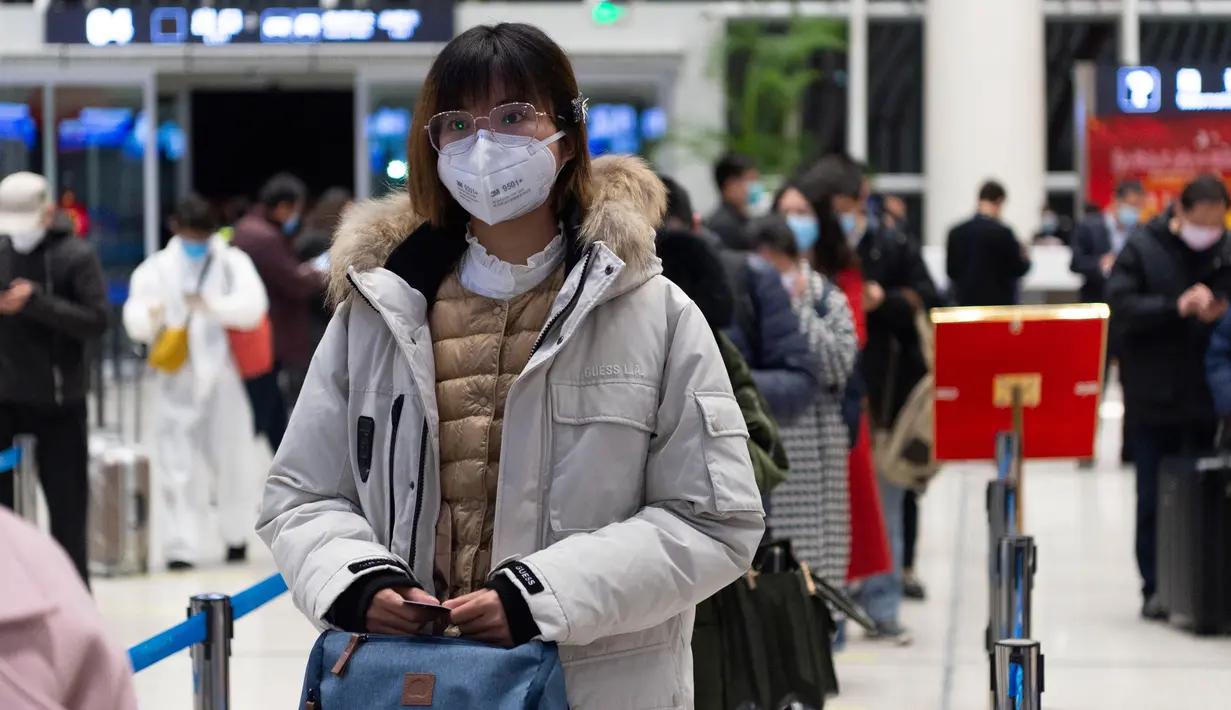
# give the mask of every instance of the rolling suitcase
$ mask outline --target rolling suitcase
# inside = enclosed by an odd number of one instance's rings
[[[149,515],[150,459],[111,435],[91,436],[89,473],[90,479],[89,549],[91,573],[104,577],[147,573],[149,566]]]
[[[131,423],[135,440],[140,440],[143,361],[133,361],[132,396],[132,411],[125,411],[123,390],[118,383],[122,380],[121,351],[117,349],[114,368],[116,385],[114,394],[115,412],[109,428],[91,434],[89,441],[89,475],[90,497],[88,528],[89,559],[92,574],[107,577],[148,573],[149,567],[149,516],[151,476],[150,459],[124,433]],[[107,387],[100,373],[97,388]],[[126,416],[131,413],[133,422],[126,422]]]
[[[1231,633],[1231,453],[1203,456],[1184,456],[1164,459],[1159,482],[1157,552],[1159,598],[1172,623],[1201,635]]]

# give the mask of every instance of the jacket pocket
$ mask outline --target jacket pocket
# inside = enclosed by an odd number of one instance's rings
[[[762,511],[761,499],[749,461],[746,442],[749,435],[737,400],[731,394],[698,392],[694,394],[702,422],[702,445],[704,449],[705,462],[713,493],[715,508],[719,513]]]
[[[589,384],[552,384],[551,389],[552,429],[551,476],[547,504],[552,532],[590,531],[632,516],[644,505],[644,470],[651,437],[657,423],[658,390],[654,386],[629,382],[608,382]]]
[[[677,645],[681,621],[677,618],[645,631],[601,639],[586,646],[561,646],[559,650],[572,710],[664,710],[684,707],[685,684],[689,681],[681,676],[681,666],[672,648]]]

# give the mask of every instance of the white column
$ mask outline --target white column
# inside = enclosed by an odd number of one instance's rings
[[[151,73],[143,80],[142,91],[142,105],[147,121],[148,129],[144,138],[143,169],[144,245],[146,257],[153,254],[160,248],[160,225],[161,221],[158,142],[157,87],[155,76]]]
[[[1122,65],[1133,66],[1140,64],[1140,13],[1139,0],[1121,0],[1121,21],[1119,41],[1119,58]]]
[[[847,58],[847,73],[848,77],[847,88],[847,151],[854,159],[862,161],[868,158],[868,85],[869,81],[868,64],[868,0],[851,0],[848,29]]]
[[[979,185],[988,178],[1000,181],[1009,192],[1004,217],[1022,239],[1027,239],[1038,226],[1040,210],[1045,199],[1046,135],[1044,17],[1041,0],[929,0],[925,32],[925,94],[926,242],[943,245],[950,226],[974,213]]]

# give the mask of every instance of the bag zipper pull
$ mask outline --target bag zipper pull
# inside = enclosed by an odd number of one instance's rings
[[[315,690],[310,690],[304,706],[304,710],[319,710],[319,706],[317,700],[317,695]]]
[[[338,658],[331,671],[335,676],[340,677],[344,675],[348,664],[352,656],[359,646],[367,639],[367,635],[357,634],[352,634],[348,643]]]

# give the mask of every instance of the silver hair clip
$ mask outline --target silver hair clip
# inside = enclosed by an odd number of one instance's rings
[[[572,100],[573,112],[573,117],[575,122],[580,124],[586,122],[588,115],[588,98],[579,92],[577,97]]]

